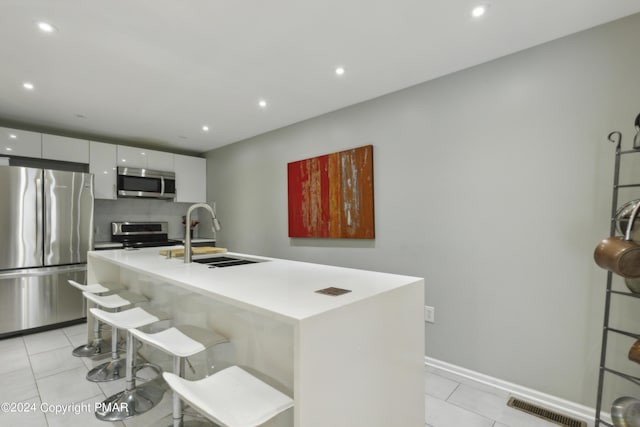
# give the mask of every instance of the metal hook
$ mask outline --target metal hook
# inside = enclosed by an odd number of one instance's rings
[[[620,149],[621,148],[622,136],[621,132],[617,131],[612,131],[608,136],[608,140],[616,144],[616,149]],[[614,136],[617,136],[617,139],[614,139]]]

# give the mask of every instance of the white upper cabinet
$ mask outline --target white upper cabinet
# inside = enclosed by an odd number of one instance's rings
[[[175,163],[176,185],[176,202],[188,202],[193,203],[206,201],[206,159],[202,158],[175,154],[174,159]]]
[[[140,168],[163,171],[174,171],[174,155],[170,153],[127,146],[117,145],[117,166],[124,166],[136,168]]]
[[[123,166],[137,168],[147,168],[146,150],[134,147],[118,145],[117,148],[117,166]]]
[[[15,156],[38,158],[42,158],[42,134],[33,132],[25,131],[1,127],[0,130],[0,155]]]
[[[54,135],[44,134],[42,136],[42,158],[47,159],[89,164],[89,142],[90,141]]]
[[[90,141],[90,172],[94,174],[94,193],[96,199],[117,199],[117,194],[116,185],[117,181],[116,158],[117,152],[116,145]]]
[[[165,152],[151,150],[147,150],[148,169],[163,171],[167,171],[171,172],[175,171],[174,160],[174,154]]]

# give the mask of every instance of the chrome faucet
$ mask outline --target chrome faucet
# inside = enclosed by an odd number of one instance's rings
[[[185,230],[184,259],[184,263],[192,263],[192,248],[190,228],[191,224],[191,215],[194,210],[198,208],[203,208],[209,211],[211,215],[212,223],[212,232],[220,231],[221,227],[213,209],[209,204],[205,203],[198,203],[190,206],[187,212],[185,222]]]

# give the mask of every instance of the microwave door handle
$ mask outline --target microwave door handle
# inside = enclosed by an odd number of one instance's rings
[[[161,177],[161,195],[164,196],[165,190],[165,184],[164,177],[161,176],[160,179]]]

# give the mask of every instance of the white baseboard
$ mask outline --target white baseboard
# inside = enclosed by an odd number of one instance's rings
[[[480,373],[429,357],[425,357],[425,365],[434,369],[435,373],[441,372],[456,376],[463,380],[465,379],[502,391],[506,392],[513,396],[558,412],[571,417],[586,421],[589,426],[593,426],[595,417],[595,409],[551,395]],[[602,413],[603,420],[611,423],[610,416],[608,413]]]

